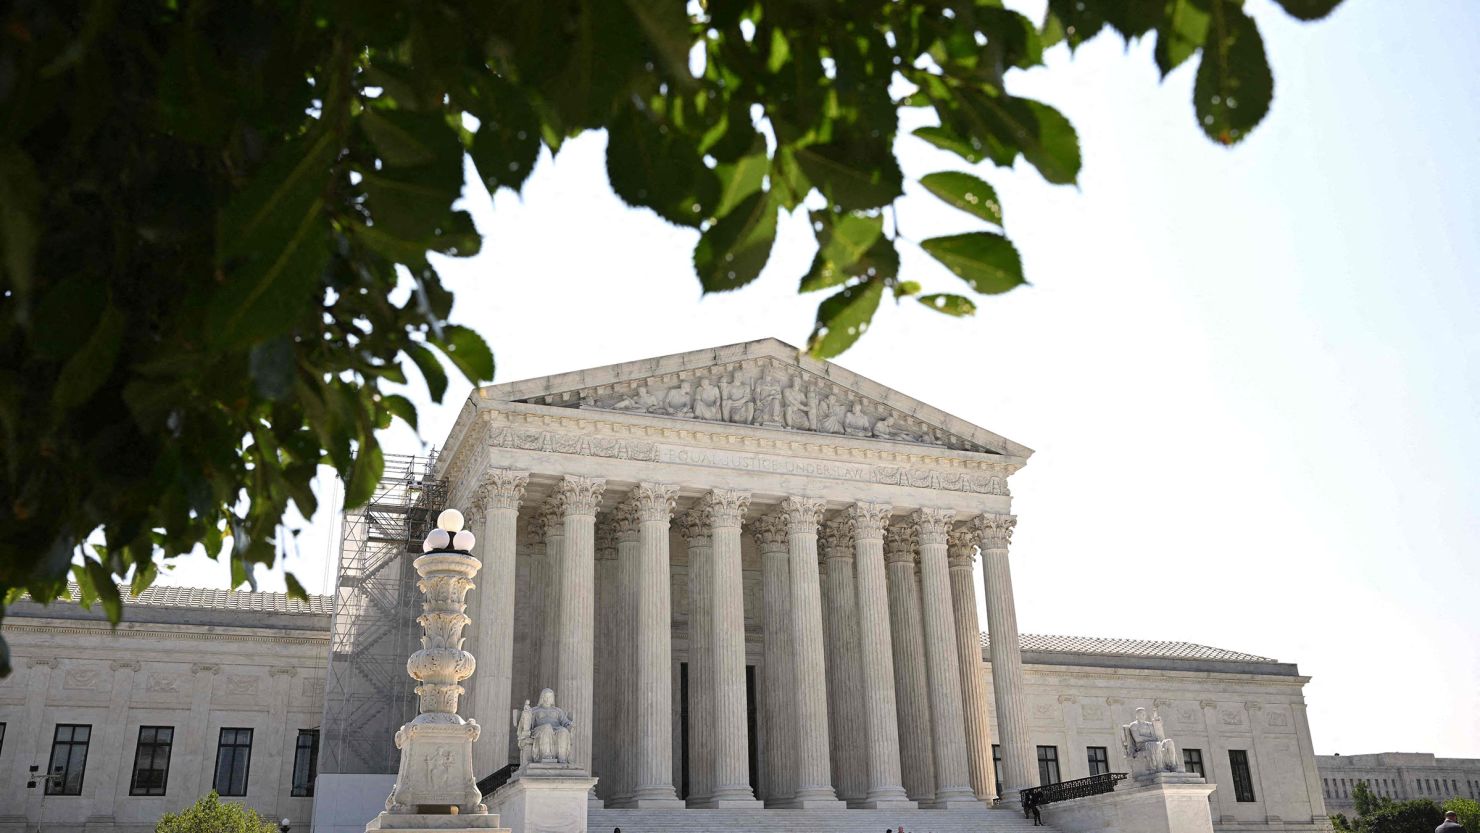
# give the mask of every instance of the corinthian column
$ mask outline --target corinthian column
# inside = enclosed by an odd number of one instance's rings
[[[833,772],[839,798],[856,807],[864,798],[867,788],[867,762],[864,752],[864,723],[860,718],[863,712],[862,683],[859,661],[859,631],[851,525],[844,517],[825,522],[822,550],[825,563],[824,598],[827,613],[824,617],[827,636],[826,651],[830,725],[835,754]]]
[[[615,766],[611,774],[609,792],[617,806],[625,806],[630,803],[636,783],[639,740],[636,691],[637,621],[640,549],[639,531],[640,519],[636,502],[630,497],[615,509],[613,517],[617,556],[617,590],[615,602],[615,624],[613,640],[615,659],[614,675],[616,710],[615,726],[616,749]]]
[[[948,538],[951,592],[955,623],[957,656],[965,721],[967,755],[973,792],[978,800],[990,801],[996,791],[991,748],[991,730],[981,653],[980,632],[975,599],[973,569],[978,535],[970,527],[952,530]]]
[[[911,516],[916,527],[920,550],[922,604],[936,779],[935,807],[945,808],[977,802],[971,787],[967,759],[954,619],[952,610],[947,551],[947,535],[954,520],[954,511],[921,508]]]
[[[765,758],[763,765],[765,796],[767,806],[782,806],[794,798],[796,778],[796,759],[793,728],[795,685],[791,631],[788,527],[783,515],[771,514],[753,522],[752,531],[761,555],[763,603],[763,659]]]
[[[603,696],[593,697],[596,721],[593,730],[593,765],[600,797],[608,802],[614,797],[616,757],[619,740],[616,734],[616,715],[619,697],[615,685],[617,670],[615,666],[617,647],[616,603],[619,589],[616,534],[614,522],[609,515],[598,520],[595,531],[595,626],[594,679],[603,682]]]
[[[671,605],[670,588],[669,524],[678,489],[675,485],[640,483],[633,493],[640,519],[640,547],[638,568],[636,693],[637,697],[637,781],[631,806],[639,808],[683,808],[683,802],[677,799],[672,783]]]
[[[750,501],[749,493],[714,490],[703,498],[712,527],[711,582],[712,625],[711,629],[714,726],[711,734],[714,756],[711,805],[720,808],[755,807],[759,805],[751,788],[749,774],[747,709],[745,669],[745,627],[743,573],[741,559],[741,523]]]
[[[1021,806],[1020,789],[1039,785],[1036,761],[1032,753],[1024,704],[1021,656],[1007,549],[1017,520],[1013,515],[986,513],[973,520],[980,536],[990,641],[990,654],[997,718],[1002,756],[1002,793],[998,800],[1010,806]]]
[[[482,526],[477,535],[483,543],[483,576],[478,585],[479,604],[474,643],[480,655],[480,669],[473,693],[472,714],[484,722],[482,734],[474,747],[474,769],[479,778],[491,774],[508,763],[510,722],[503,717],[511,712],[511,704],[516,564],[515,558],[519,508],[528,479],[528,472],[491,468],[485,472],[474,495],[477,515],[482,515]]]
[[[855,549],[855,567],[862,698],[862,724],[866,741],[867,791],[862,807],[878,809],[903,809],[917,806],[906,798],[901,779],[900,748],[897,720],[894,664],[891,649],[889,606],[884,568],[883,538],[890,511],[886,504],[858,503],[849,508],[848,517]]]
[[[562,616],[560,611],[565,533],[564,510],[560,495],[557,491],[540,510],[539,518],[544,534],[543,580],[539,588],[541,603],[540,619],[542,632],[539,655],[539,679],[535,687],[536,691],[548,687],[558,687],[559,677],[560,641]],[[560,692],[562,702],[569,702],[564,692]]]
[[[603,479],[567,476],[559,484],[559,493],[563,509],[564,543],[560,577],[558,691],[573,721],[572,762],[588,773],[592,771],[592,741],[595,716],[593,708],[594,574],[594,532],[596,508],[606,485]]]
[[[829,755],[829,734],[822,619],[817,554],[817,531],[824,505],[823,501],[809,498],[787,498],[779,505],[788,525],[792,627],[795,667],[795,743],[797,748],[798,784],[793,806],[804,809],[841,806],[832,788]]]
[[[888,580],[887,589],[894,661],[894,679],[898,708],[898,728],[902,751],[903,784],[909,799],[928,805],[935,800],[935,780],[923,629],[919,604],[920,596],[915,571],[915,541],[912,527],[904,523],[894,523],[887,528],[885,540],[885,557]]]
[[[687,544],[688,582],[687,638],[688,644],[688,747],[689,787],[686,799],[689,807],[710,807],[714,782],[714,754],[713,741],[714,719],[713,629],[712,530],[707,506],[698,505],[675,520]]]

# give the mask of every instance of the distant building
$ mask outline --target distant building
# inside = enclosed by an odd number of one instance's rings
[[[1358,783],[1365,782],[1376,795],[1399,800],[1426,798],[1441,804],[1452,797],[1480,800],[1480,758],[1439,758],[1429,753],[1388,752],[1372,754],[1317,756],[1317,765],[1321,777],[1324,799],[1330,813],[1343,813],[1350,815],[1354,812],[1353,791]]]

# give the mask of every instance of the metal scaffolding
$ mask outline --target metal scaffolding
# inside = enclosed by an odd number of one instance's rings
[[[384,472],[369,503],[343,513],[341,547],[334,598],[334,610],[318,772],[334,774],[394,774],[400,761],[392,739],[397,729],[416,714],[414,683],[406,673],[406,660],[417,644],[420,629],[416,622],[420,597],[412,562],[447,498],[446,483],[433,477],[435,450],[431,456],[386,455]]]

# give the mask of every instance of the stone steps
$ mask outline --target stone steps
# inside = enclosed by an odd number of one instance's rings
[[[591,833],[611,833],[617,827],[624,833],[739,833],[744,830],[762,833],[880,833],[903,825],[909,833],[1052,833],[1053,827],[1035,826],[1018,811],[982,808],[946,810],[663,810],[605,809],[589,811],[587,831]]]

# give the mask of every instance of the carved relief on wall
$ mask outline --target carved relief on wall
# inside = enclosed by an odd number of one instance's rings
[[[176,675],[164,673],[152,673],[148,675],[145,688],[146,692],[158,694],[173,694],[179,692],[180,680]]]
[[[1272,711],[1268,714],[1267,723],[1268,726],[1274,728],[1284,728],[1289,726],[1289,717],[1284,711]]]
[[[1245,725],[1245,719],[1243,713],[1235,709],[1224,708],[1219,710],[1219,717],[1220,723],[1226,726],[1240,726]]]
[[[1105,707],[1095,704],[1081,704],[1081,713],[1083,721],[1087,722],[1099,722],[1105,720]]]
[[[551,405],[577,405],[581,407],[736,424],[863,437],[973,451],[987,450],[955,435],[886,406],[834,382],[780,362],[764,359],[662,375],[638,381],[602,386],[558,397],[539,397],[526,401]]]
[[[301,681],[300,687],[300,691],[303,696],[311,698],[323,698],[325,691],[325,678],[307,678]]]
[[[1058,704],[1053,702],[1033,702],[1030,708],[1032,719],[1038,722],[1055,722],[1061,719],[1062,715]]]
[[[65,671],[63,689],[92,689],[97,687],[101,679],[101,673],[97,669],[83,668],[73,668]]]
[[[255,695],[258,690],[258,677],[245,675],[227,675],[225,689],[227,695]]]
[[[1182,725],[1187,726],[1197,725],[1199,714],[1197,709],[1191,706],[1184,706],[1177,707],[1174,713],[1177,722]]]

